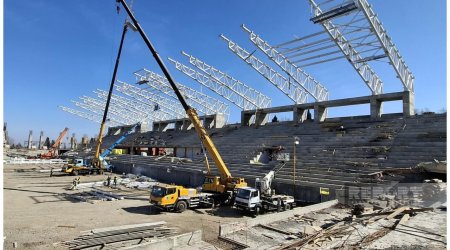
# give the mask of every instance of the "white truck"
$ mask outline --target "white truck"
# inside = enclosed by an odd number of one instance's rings
[[[248,187],[238,189],[235,200],[235,207],[238,209],[251,212],[255,215],[266,212],[271,211],[275,211],[279,212],[285,210],[292,209],[296,204],[293,196],[291,196],[280,194],[277,195],[271,188],[272,181],[275,175],[274,171],[270,171],[261,181],[258,177],[255,184],[256,188]]]

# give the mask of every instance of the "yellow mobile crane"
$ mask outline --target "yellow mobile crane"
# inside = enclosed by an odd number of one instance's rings
[[[247,185],[244,178],[232,177],[232,176],[214,144],[206,130],[202,125],[197,112],[193,108],[188,105],[176,85],[175,82],[167,69],[159,55],[156,51],[124,0],[116,0],[116,2],[120,2],[127,12],[135,27],[138,31],[169,82],[176,95],[193,125],[202,143],[213,160],[220,173],[220,176],[215,176],[211,175],[208,165],[208,174],[203,185],[203,192],[218,194],[212,198],[222,200],[232,198],[235,194],[237,188],[246,187]],[[188,208],[190,205],[190,201],[181,201],[180,197],[189,197],[189,195],[181,195],[191,193],[193,197],[198,197],[197,193],[192,191],[190,192],[179,186],[168,187],[167,185],[157,190],[159,192],[154,192],[156,187],[152,190],[151,200],[162,205],[163,201],[171,206],[174,206],[176,210],[181,211],[187,207],[183,206],[177,209],[177,204],[187,204]],[[207,195],[207,200],[210,201],[211,196]]]

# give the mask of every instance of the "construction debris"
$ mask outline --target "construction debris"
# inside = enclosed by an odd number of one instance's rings
[[[71,249],[79,249],[94,248],[98,247],[102,248],[106,247],[110,248],[123,247],[140,244],[153,241],[175,235],[178,229],[165,226],[165,222],[158,222],[156,223],[152,223],[129,225],[118,227],[95,229],[82,233],[82,235],[73,240],[60,243],[61,245],[69,247]]]

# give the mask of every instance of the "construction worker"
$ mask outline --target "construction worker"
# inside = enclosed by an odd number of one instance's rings
[[[77,180],[75,177],[72,183],[72,188],[70,189],[74,190],[77,190]]]
[[[110,186],[111,178],[110,174],[109,176],[108,174],[107,181],[107,186]]]
[[[51,168],[50,173],[50,177],[54,176],[53,175],[53,168]]]
[[[114,186],[117,186],[117,176],[114,176],[113,183],[114,181]]]

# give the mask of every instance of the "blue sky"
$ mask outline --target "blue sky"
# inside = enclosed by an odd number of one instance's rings
[[[98,88],[108,89],[125,14],[123,7],[117,16],[115,1],[4,0],[4,119],[8,124],[9,135],[18,143],[26,140],[29,130],[33,130],[35,141],[42,129],[47,137],[55,138],[66,126],[79,137],[85,134],[92,136],[98,133],[99,124],[66,113],[58,109],[58,105],[72,106],[70,102],[83,95],[94,96],[92,91]],[[239,27],[243,23],[272,44],[277,44],[322,30],[310,21],[310,8],[307,0],[300,1],[248,0],[210,1],[204,0],[186,1],[134,0],[135,15],[162,58],[172,57],[187,64],[180,51],[184,50],[247,84],[272,97],[273,106],[291,104],[290,100],[227,49],[226,44],[217,37],[222,33],[250,51],[256,49],[248,40],[248,36]],[[369,0],[415,77],[416,109],[440,112],[446,106],[446,4],[444,0],[425,1],[421,0]],[[336,99],[370,94],[368,89],[350,65],[344,59],[305,69],[328,88],[331,99]],[[159,69],[138,33],[128,32],[117,79],[134,84],[133,72],[144,67],[160,73]],[[402,91],[402,85],[394,76],[392,67],[380,66],[377,72],[384,81],[385,92]],[[175,80],[198,89],[199,85],[178,71],[166,61]],[[336,110],[333,114],[346,116],[366,111],[367,107],[355,107],[354,111]],[[233,107],[230,122],[237,122],[240,117],[239,109]],[[385,112],[399,112],[399,104],[385,106]],[[257,56],[265,61],[270,62],[258,51]]]

